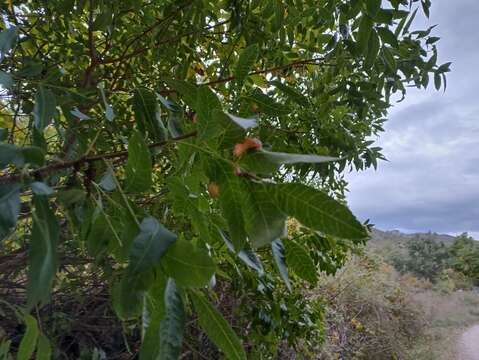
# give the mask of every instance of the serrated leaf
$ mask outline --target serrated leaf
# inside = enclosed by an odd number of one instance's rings
[[[269,96],[263,93],[260,89],[256,88],[247,95],[243,97],[253,102],[257,106],[259,111],[267,115],[278,116],[282,115],[286,115],[290,113],[290,109],[281,104],[277,102]]]
[[[177,240],[168,250],[164,259],[164,266],[168,275],[175,279],[178,284],[184,287],[202,287],[208,285],[208,284],[216,269],[215,263],[213,261],[206,250],[194,246],[190,241],[182,240]]]
[[[29,360],[33,354],[35,350],[39,334],[39,330],[37,322],[35,318],[28,314],[26,314],[22,317],[26,327],[26,330],[18,348],[17,360]]]
[[[127,271],[132,274],[136,274],[144,272],[152,268],[158,264],[172,244],[176,241],[177,236],[164,227],[153,217],[146,217],[140,225],[140,232],[133,242],[130,252],[130,263]]]
[[[198,93],[198,89],[195,85],[185,81],[177,80],[170,79],[165,81],[170,87],[178,92],[181,96],[181,97],[188,106],[193,109],[196,109],[197,99]]]
[[[253,250],[245,246],[242,250],[237,253],[237,256],[248,266],[254,269],[261,275],[265,272],[262,264],[257,255]],[[226,234],[220,229],[218,229],[221,237],[225,243],[227,247],[231,252],[235,253],[234,245],[232,243],[227,234]]]
[[[302,106],[309,106],[309,102],[307,98],[297,90],[277,80],[276,81],[272,81],[270,84],[275,86],[277,88],[293,101]]]
[[[158,103],[156,94],[151,90],[144,88],[138,88],[134,90],[133,101],[133,108],[138,128],[142,134],[146,136],[147,134],[150,139],[156,142],[163,141],[167,138],[167,131],[160,117]]]
[[[260,247],[268,245],[273,241],[286,235],[286,215],[281,211],[277,207],[264,187],[258,184],[251,183],[248,188],[249,192],[249,203],[244,207],[245,219],[245,225],[248,237],[253,247]]]
[[[234,72],[234,75],[239,84],[241,85],[246,77],[247,77],[259,54],[259,48],[258,44],[252,44],[243,50],[240,55]]]
[[[357,220],[348,208],[323,192],[299,183],[286,183],[282,184],[267,184],[263,185],[274,199],[278,207],[285,213],[296,218],[300,222],[304,225],[327,235],[354,240],[361,240],[367,237],[367,233],[364,227]]]
[[[149,190],[152,184],[152,163],[150,151],[145,142],[140,132],[134,131],[132,136],[130,137],[128,145],[128,158],[125,171],[125,190],[129,192],[143,192]]]
[[[208,301],[204,295],[198,292],[190,294],[197,314],[199,323],[208,336],[225,355],[229,360],[246,360],[246,354],[243,348],[240,340],[223,317]]]
[[[195,110],[197,111],[198,119],[198,137],[199,141],[207,141],[217,136],[219,128],[219,124],[215,120],[213,116],[215,110],[221,110],[221,104],[218,98],[214,92],[206,86],[203,86],[198,89],[197,97],[196,106]]]
[[[301,278],[313,284],[317,283],[317,270],[311,257],[303,246],[292,240],[285,241],[287,263],[290,268]]]
[[[52,194],[53,194],[53,189],[49,187],[49,186],[42,182],[32,182],[30,185],[32,189],[33,192],[37,195],[43,195],[48,196]]]
[[[29,262],[27,290],[28,307],[30,308],[40,303],[46,303],[49,299],[52,286],[58,266],[58,260],[57,247],[60,231],[59,225],[54,213],[50,208],[47,197],[36,195],[33,198],[34,205],[32,235],[29,253]]]
[[[229,172],[228,165],[221,164],[219,167],[223,173],[219,185],[220,192],[219,197],[219,202],[222,213],[228,225],[230,236],[236,251],[240,251],[246,242],[247,236],[245,228],[245,221],[242,209],[246,201],[247,194],[244,191],[239,178],[233,174],[233,171]]]
[[[50,124],[55,114],[56,110],[56,100],[54,94],[50,90],[45,88],[44,86],[40,85],[38,88],[35,98],[35,104],[33,112],[34,120],[34,125],[39,131],[43,131],[44,128]]]
[[[174,280],[170,278],[168,281],[165,291],[164,297],[165,307],[165,314],[163,319],[161,320],[159,330],[159,348],[158,359],[165,360],[177,360],[181,354],[183,338],[183,333],[185,325],[186,317],[182,298],[177,288]]]
[[[280,275],[288,289],[291,290],[291,283],[290,281],[286,263],[286,255],[283,243],[280,239],[275,239],[271,244],[273,256],[279,271]]]
[[[11,229],[15,226],[18,219],[18,215],[20,211],[21,200],[20,199],[20,192],[21,186],[18,184],[9,184],[7,185],[0,185],[0,240],[3,240],[9,233]]]

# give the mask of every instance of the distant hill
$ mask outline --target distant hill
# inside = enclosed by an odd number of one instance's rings
[[[411,233],[409,234],[403,233],[398,230],[393,230],[385,231],[377,229],[373,229],[371,239],[373,241],[383,241],[385,240],[401,242],[406,242],[411,239],[418,237],[425,238],[429,238],[439,243],[443,243],[448,246],[454,244],[455,237],[450,235],[444,234],[439,234],[434,232],[422,233]]]
[[[436,242],[445,244],[446,246],[450,246],[455,242],[455,237],[450,235],[430,232],[426,233],[411,233],[409,234],[403,233],[397,230],[393,230],[385,231],[377,229],[372,229],[371,238],[366,247],[371,250],[380,252],[384,255],[389,255],[400,256],[405,255],[406,249],[405,249],[407,242],[415,238],[431,239]]]

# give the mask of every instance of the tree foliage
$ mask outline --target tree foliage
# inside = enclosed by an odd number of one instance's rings
[[[199,324],[228,358],[246,358],[240,341],[210,301],[216,278],[227,279],[252,270],[260,277],[265,276],[262,262],[275,261],[287,287],[291,287],[288,270],[311,283],[316,277],[316,267],[333,273],[347,250],[367,240],[367,227],[359,223],[342,201],[346,185],[342,175],[347,168],[359,170],[375,166],[383,156],[371,137],[380,134],[392,100],[405,95],[407,86],[426,87],[433,76],[436,88],[445,87],[449,64],[437,65],[436,37],[431,36],[431,29],[411,31],[419,6],[428,17],[430,2],[414,0],[330,0],[172,1],[34,0],[28,2],[13,0],[1,4],[2,26],[0,45],[2,100],[0,158],[0,230],[2,253],[29,248],[27,309],[32,309],[47,303],[62,271],[61,261],[66,250],[92,264],[111,288],[112,303],[120,319],[142,321],[145,336],[142,352],[167,359],[179,356],[185,317],[199,315]],[[287,217],[295,217],[304,227],[297,238],[288,240],[285,230]],[[23,344],[33,343],[32,326],[28,325]]]

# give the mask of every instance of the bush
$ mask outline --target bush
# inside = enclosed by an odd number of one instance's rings
[[[411,298],[412,288],[402,283],[399,274],[379,257],[362,256],[353,258],[337,276],[327,278],[317,290],[317,294],[327,294],[326,316],[327,320],[328,334],[324,348],[320,352],[319,359],[402,359],[407,357],[407,351],[424,332],[426,321],[421,315],[421,309]]]

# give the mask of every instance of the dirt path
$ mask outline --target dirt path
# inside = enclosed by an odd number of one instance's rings
[[[479,325],[475,325],[462,334],[459,341],[458,348],[458,353],[459,357],[458,360],[479,360]]]

